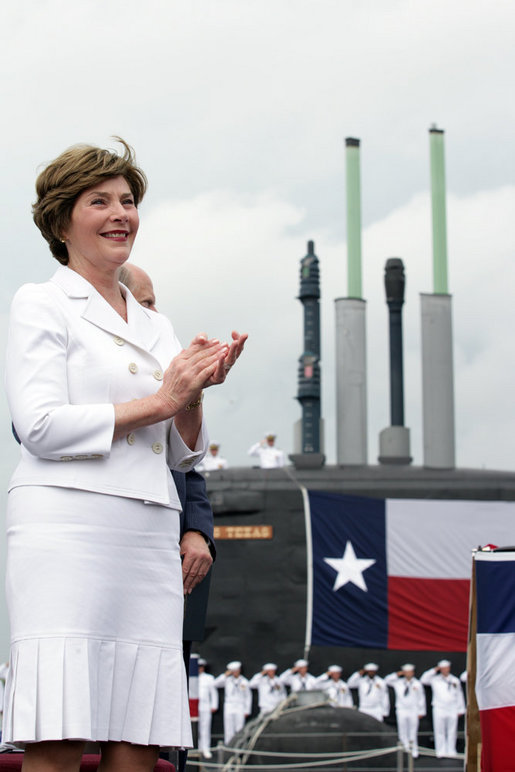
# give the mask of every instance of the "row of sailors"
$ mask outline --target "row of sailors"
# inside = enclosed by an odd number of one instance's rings
[[[206,662],[199,658],[199,748],[206,758],[210,758],[211,732],[211,716],[218,708],[218,689],[224,688],[224,741],[227,745],[234,735],[241,730],[252,709],[252,689],[257,689],[260,714],[269,713],[287,696],[286,687],[292,692],[320,689],[327,692],[329,701],[335,706],[353,708],[351,689],[357,689],[359,710],[382,722],[390,712],[389,686],[393,688],[395,695],[395,706],[399,739],[414,757],[418,756],[417,734],[420,718],[426,715],[425,685],[432,687],[432,706],[436,756],[441,757],[452,757],[456,755],[457,718],[466,711],[460,679],[451,674],[451,663],[444,659],[417,679],[414,665],[405,663],[399,671],[390,674],[383,679],[378,674],[378,664],[369,663],[351,675],[346,682],[342,678],[342,667],[333,664],[318,678],[308,672],[309,664],[305,659],[297,660],[293,666],[277,676],[277,664],[268,663],[248,681],[241,673],[242,664],[238,660],[228,663],[226,671],[216,678],[205,672]]]

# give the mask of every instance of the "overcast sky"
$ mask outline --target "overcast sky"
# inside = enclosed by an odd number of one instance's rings
[[[132,259],[153,275],[160,309],[169,316],[184,343],[200,330],[225,338],[233,327],[251,334],[246,351],[224,388],[209,391],[205,404],[212,437],[222,442],[222,453],[232,465],[248,464],[247,448],[267,430],[276,430],[280,447],[291,453],[294,422],[301,416],[296,397],[297,360],[302,352],[302,307],[297,300],[299,265],[309,239],[314,239],[322,273],[323,397],[327,460],[334,463],[334,298],[346,295],[345,136],[361,138],[364,295],[368,302],[369,416],[369,458],[376,462],[379,431],[389,424],[387,321],[382,272],[387,257],[400,256],[405,262],[407,285],[405,313],[406,423],[411,429],[414,461],[421,463],[420,292],[432,291],[428,129],[433,122],[444,129],[448,191],[449,271],[454,307],[458,464],[466,467],[515,468],[514,362],[515,208],[515,103],[513,96],[515,6],[511,0],[262,0],[87,0],[6,0],[0,10],[0,39],[2,126],[1,248],[3,253],[1,335],[3,350],[8,305],[16,288],[26,281],[45,281],[58,267],[30,218],[37,170],[71,144],[85,142],[114,147],[111,136],[118,133],[133,145],[151,185],[141,208],[141,228]],[[0,408],[1,483],[4,490],[18,453],[10,438],[8,411],[3,397]]]

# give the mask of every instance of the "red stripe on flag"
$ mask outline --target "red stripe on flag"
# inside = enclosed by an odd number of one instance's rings
[[[388,581],[388,600],[389,622],[388,649],[402,649],[448,651],[466,651],[468,634],[469,579],[428,579],[395,577],[389,576]]]
[[[198,720],[199,716],[199,698],[190,698],[189,701],[190,717],[192,721]]]
[[[481,711],[480,716],[482,747],[481,768],[482,772],[510,772],[514,769],[515,749],[515,706],[493,709]]]

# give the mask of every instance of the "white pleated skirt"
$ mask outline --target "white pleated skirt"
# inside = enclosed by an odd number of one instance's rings
[[[44,740],[79,739],[95,741],[122,741],[142,745],[156,745],[166,748],[192,746],[186,677],[182,654],[183,593],[179,541],[179,512],[133,499],[47,486],[27,486],[13,489],[8,496],[7,527],[7,567],[6,588],[11,630],[10,666],[6,689],[2,740],[20,745]]]

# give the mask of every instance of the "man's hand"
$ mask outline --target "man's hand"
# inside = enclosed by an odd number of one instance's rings
[[[192,590],[204,579],[210,568],[213,562],[209,547],[204,538],[199,532],[193,531],[186,531],[183,536],[180,543],[180,552],[182,560],[182,569],[184,594],[191,594]]]

